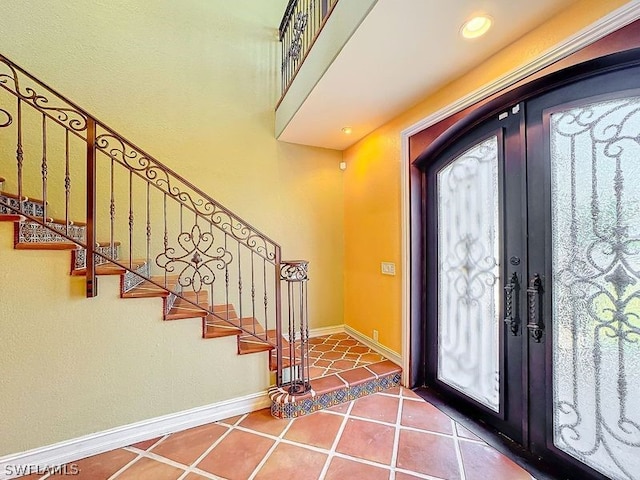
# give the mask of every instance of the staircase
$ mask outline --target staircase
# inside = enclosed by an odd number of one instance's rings
[[[307,261],[282,261],[279,245],[162,163],[0,54],[0,175],[0,222],[14,222],[14,248],[20,249],[70,250],[70,275],[85,277],[86,297],[98,295],[98,277],[112,274],[120,277],[120,296],[124,299],[162,297],[162,318],[166,321],[200,317],[203,339],[236,336],[238,355],[268,352],[270,369],[277,379],[271,391],[272,413],[279,418],[299,416],[399,384],[399,368],[388,365],[353,376],[353,383],[343,378],[310,380],[307,298]]]

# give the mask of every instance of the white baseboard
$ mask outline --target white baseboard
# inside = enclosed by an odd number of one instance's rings
[[[378,353],[400,366],[404,365],[403,364],[401,355],[367,336],[345,324],[344,329],[345,332]]]
[[[179,412],[145,420],[27,451],[0,457],[0,480],[16,478],[15,467],[19,465],[30,465],[44,467],[57,466],[111,450],[124,447],[141,441],[205,424],[268,407],[272,404],[266,391]]]
[[[335,326],[318,328],[314,329],[310,329],[309,333],[309,337],[311,338],[323,336],[340,333],[345,333],[345,324]]]
[[[309,330],[309,338],[313,338],[323,336],[339,333],[345,333],[345,328],[344,324],[328,327],[323,327]],[[284,332],[282,335],[287,341],[290,341],[289,334]]]

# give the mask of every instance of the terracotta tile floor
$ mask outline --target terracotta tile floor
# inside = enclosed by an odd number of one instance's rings
[[[528,473],[409,390],[398,387],[293,420],[278,420],[263,410],[165,436],[78,461],[79,474],[73,477],[79,480],[134,479],[139,480],[215,479],[252,480],[304,480],[309,479],[374,480],[453,479],[532,480]]]
[[[309,343],[310,369],[310,376],[312,379],[367,365],[385,360],[384,357],[345,333],[340,333],[320,337],[310,338]]]

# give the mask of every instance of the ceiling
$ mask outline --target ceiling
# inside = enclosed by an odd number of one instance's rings
[[[282,141],[343,150],[436,90],[479,64],[577,0],[419,0],[379,0],[354,33],[279,136]],[[459,33],[463,22],[478,13],[488,13],[494,20],[493,27],[485,36],[472,40],[463,39]],[[352,134],[346,135],[340,130],[346,126],[352,127]]]

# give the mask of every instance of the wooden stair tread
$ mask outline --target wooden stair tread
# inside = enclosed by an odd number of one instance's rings
[[[102,264],[95,267],[96,275],[120,275],[124,274],[127,270],[123,268],[118,265],[111,263]],[[146,264],[146,260],[133,260],[131,263],[132,265],[131,269],[136,270]],[[77,276],[82,276],[86,275],[86,269],[76,269],[71,272],[72,275]],[[130,261],[121,259],[122,260],[118,260],[122,265],[129,266]]]
[[[105,241],[107,242],[96,242],[96,244],[100,247],[107,247],[111,245],[111,242],[109,241]],[[114,241],[113,244],[114,247],[118,247],[121,246],[121,242],[117,241]]]
[[[238,318],[238,316],[233,305],[231,304],[218,304],[212,306],[212,311],[220,318],[226,319],[228,317],[229,319]]]
[[[0,222],[21,222],[27,220],[25,219],[27,218],[22,215],[16,214],[0,214]]]
[[[44,203],[41,199],[32,198],[24,195],[23,194],[22,199],[25,203],[26,201],[41,205],[45,204]],[[9,193],[11,192],[0,191],[0,195],[3,196],[14,199],[19,199],[18,195],[17,194]]]
[[[74,250],[79,247],[77,244],[70,242],[17,242],[14,244],[14,248],[20,250]]]
[[[264,340],[257,338],[264,334],[265,338],[267,337],[264,327],[254,317],[244,317],[234,321],[237,325],[255,334],[255,336],[249,333],[244,333],[238,337],[238,353],[242,355],[247,354],[256,353],[273,350],[274,346],[269,343],[266,339]]]
[[[273,350],[274,348],[273,346],[265,342],[261,342],[257,339],[254,341],[248,341],[247,339],[239,341],[238,347],[239,345],[238,352],[241,355],[256,353],[265,352]]]
[[[65,226],[67,224],[66,220],[48,217],[46,220],[46,223],[51,223]],[[84,222],[78,222],[72,221],[70,220],[68,224],[70,226],[86,227],[86,223]],[[41,220],[43,218],[41,217],[34,217]]]
[[[183,298],[178,297],[169,313],[165,314],[164,319],[167,320],[175,320],[201,317],[205,317],[209,314],[208,309],[209,309],[208,296],[206,291],[202,291],[199,296],[194,292],[184,292],[180,294]],[[192,303],[196,303],[201,307],[198,307]]]
[[[221,320],[211,315],[204,318],[203,338],[216,338],[243,334],[244,332],[240,329],[230,324],[226,320]]]

